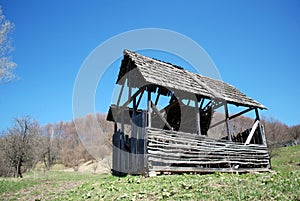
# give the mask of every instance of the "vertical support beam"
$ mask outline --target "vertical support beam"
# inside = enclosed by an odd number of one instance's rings
[[[258,112],[258,108],[255,108],[256,120],[260,120],[259,113]]]
[[[118,130],[113,137],[113,167],[113,171],[114,175],[120,176],[121,170],[121,141],[120,130]]]
[[[121,132],[121,152],[120,150],[121,154],[121,172],[124,173],[126,172],[126,164],[125,159],[126,161],[125,152],[125,145],[124,132]]]
[[[117,122],[114,122],[114,134],[116,134],[117,130]]]
[[[202,109],[202,107],[204,103],[205,98],[202,98],[199,109]]]
[[[144,93],[144,90],[143,90],[140,95],[136,105],[138,109],[138,107],[139,105],[141,100]]]
[[[124,132],[124,108],[122,108],[121,115],[121,132]]]
[[[198,106],[198,102],[199,101],[195,100],[195,105],[196,115],[196,119],[197,133],[199,135],[201,135],[201,129],[200,120],[201,122],[200,115],[200,111],[198,110],[200,110]]]
[[[117,102],[117,106],[121,105],[120,104],[120,101],[123,93],[125,82],[124,83],[121,88],[121,90],[119,94]]]
[[[120,171],[119,167],[120,159],[119,151],[120,143],[120,136],[118,131],[116,129],[115,132],[113,136],[112,143],[113,141],[113,148],[112,159],[113,157],[112,166],[113,175],[118,175],[119,170]]]
[[[151,115],[152,111],[151,104],[151,92],[152,91],[148,90],[148,109],[147,107],[148,111],[148,127],[151,127],[152,126],[151,121]]]
[[[225,117],[226,127],[228,139],[230,141],[232,141],[231,136],[229,129],[229,115],[227,101],[224,105],[225,111]]]
[[[264,130],[261,124],[260,125],[260,122],[258,126],[262,141],[263,146],[264,145],[267,145],[266,141],[266,137],[264,131]],[[256,120],[260,121],[259,112],[258,113],[258,108],[255,108]]]
[[[144,148],[143,151],[143,155],[144,159],[143,168],[145,172],[144,173],[148,172],[149,168],[148,166],[147,147],[147,136],[148,138],[146,131],[145,126],[146,128],[146,114],[143,110],[142,113],[142,120],[140,130],[143,134],[142,137],[143,135],[143,144]]]
[[[131,97],[132,91],[132,87],[129,86],[128,95],[128,101]]]
[[[133,172],[131,173],[136,173],[136,168],[137,154],[136,156],[137,150],[137,140],[138,142],[137,134],[138,128],[136,124],[137,124],[136,113],[136,97],[134,97],[133,102],[133,110],[131,126],[131,135],[130,146],[130,150],[131,154],[127,155],[129,156],[130,170]]]
[[[160,98],[160,93],[159,93],[156,98],[155,103],[156,106],[158,104],[159,96]]]
[[[128,73],[127,83],[128,87],[128,100],[130,100],[132,93],[131,80],[132,82],[131,77],[130,75],[132,74]]]
[[[134,97],[133,102],[133,111],[132,118],[133,120],[136,116],[137,108],[136,100],[136,97]]]

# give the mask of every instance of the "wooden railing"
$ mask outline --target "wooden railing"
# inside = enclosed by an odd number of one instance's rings
[[[218,140],[194,134],[151,128],[147,128],[147,139],[148,143],[147,148],[147,156],[149,167],[149,171],[180,171],[184,172],[193,171],[205,172],[214,171],[246,171],[254,168],[264,170],[269,166],[269,156],[267,148],[265,145],[260,145],[254,144],[246,145],[225,140]]]

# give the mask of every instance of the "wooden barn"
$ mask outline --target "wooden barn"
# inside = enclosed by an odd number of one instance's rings
[[[221,81],[190,72],[181,67],[129,51],[124,49],[124,54],[117,80],[118,92],[115,103],[111,105],[107,118],[108,122],[113,120],[115,127],[113,138],[113,152],[112,171],[113,175],[141,174],[150,176],[165,173],[176,173],[189,172],[196,173],[268,171],[270,167],[269,156],[263,127],[260,123],[259,110],[266,109],[264,105],[248,97],[233,86]],[[232,120],[248,112],[252,112],[254,116],[253,123],[247,128],[237,133],[232,132],[230,128]],[[211,130],[223,125],[225,133],[218,138],[209,135]],[[223,111],[223,117],[217,121],[213,121],[215,115],[221,115],[217,110]],[[229,114],[229,107],[237,108],[233,114]]]

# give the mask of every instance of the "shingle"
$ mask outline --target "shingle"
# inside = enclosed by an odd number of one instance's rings
[[[133,62],[134,69],[135,67],[140,74],[148,84],[152,84],[164,87],[171,89],[179,90],[190,93],[196,94],[202,96],[208,97],[212,99],[221,99],[229,102],[233,104],[253,107],[257,107],[263,109],[267,109],[266,107],[253,99],[248,97],[236,88],[229,84],[222,81],[196,74],[188,71],[179,66],[177,66],[155,59],[144,56],[128,50],[124,50],[124,59],[123,59],[118,78],[118,82],[130,69],[126,69],[128,61]]]

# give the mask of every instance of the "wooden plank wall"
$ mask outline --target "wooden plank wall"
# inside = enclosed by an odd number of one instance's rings
[[[192,171],[193,172],[212,172],[216,171],[229,172],[233,170],[239,171],[241,172],[253,169],[258,170],[266,170],[269,166],[269,156],[267,146],[255,144],[245,145],[225,140],[218,140],[194,134],[151,128],[147,128],[147,155],[149,172],[155,171],[186,172]]]
[[[122,176],[121,159],[121,134],[120,130],[119,130],[115,132],[113,136],[113,151],[112,170],[112,174],[118,176]]]
[[[113,135],[113,153],[112,170],[112,174],[118,176],[124,176],[129,173],[130,174],[145,174],[146,170],[145,149],[146,145],[145,144],[145,126],[146,112],[142,112],[142,113],[138,115],[132,119],[131,131],[130,135],[119,130]]]
[[[131,160],[130,162],[131,166],[129,172],[133,174],[144,174],[145,172],[145,168],[146,164],[145,159],[145,150],[146,146],[145,142],[145,133],[146,133],[145,129],[146,115],[147,115],[146,111],[143,111],[143,112],[132,119],[131,134],[131,146],[130,146],[131,154],[130,158]]]

